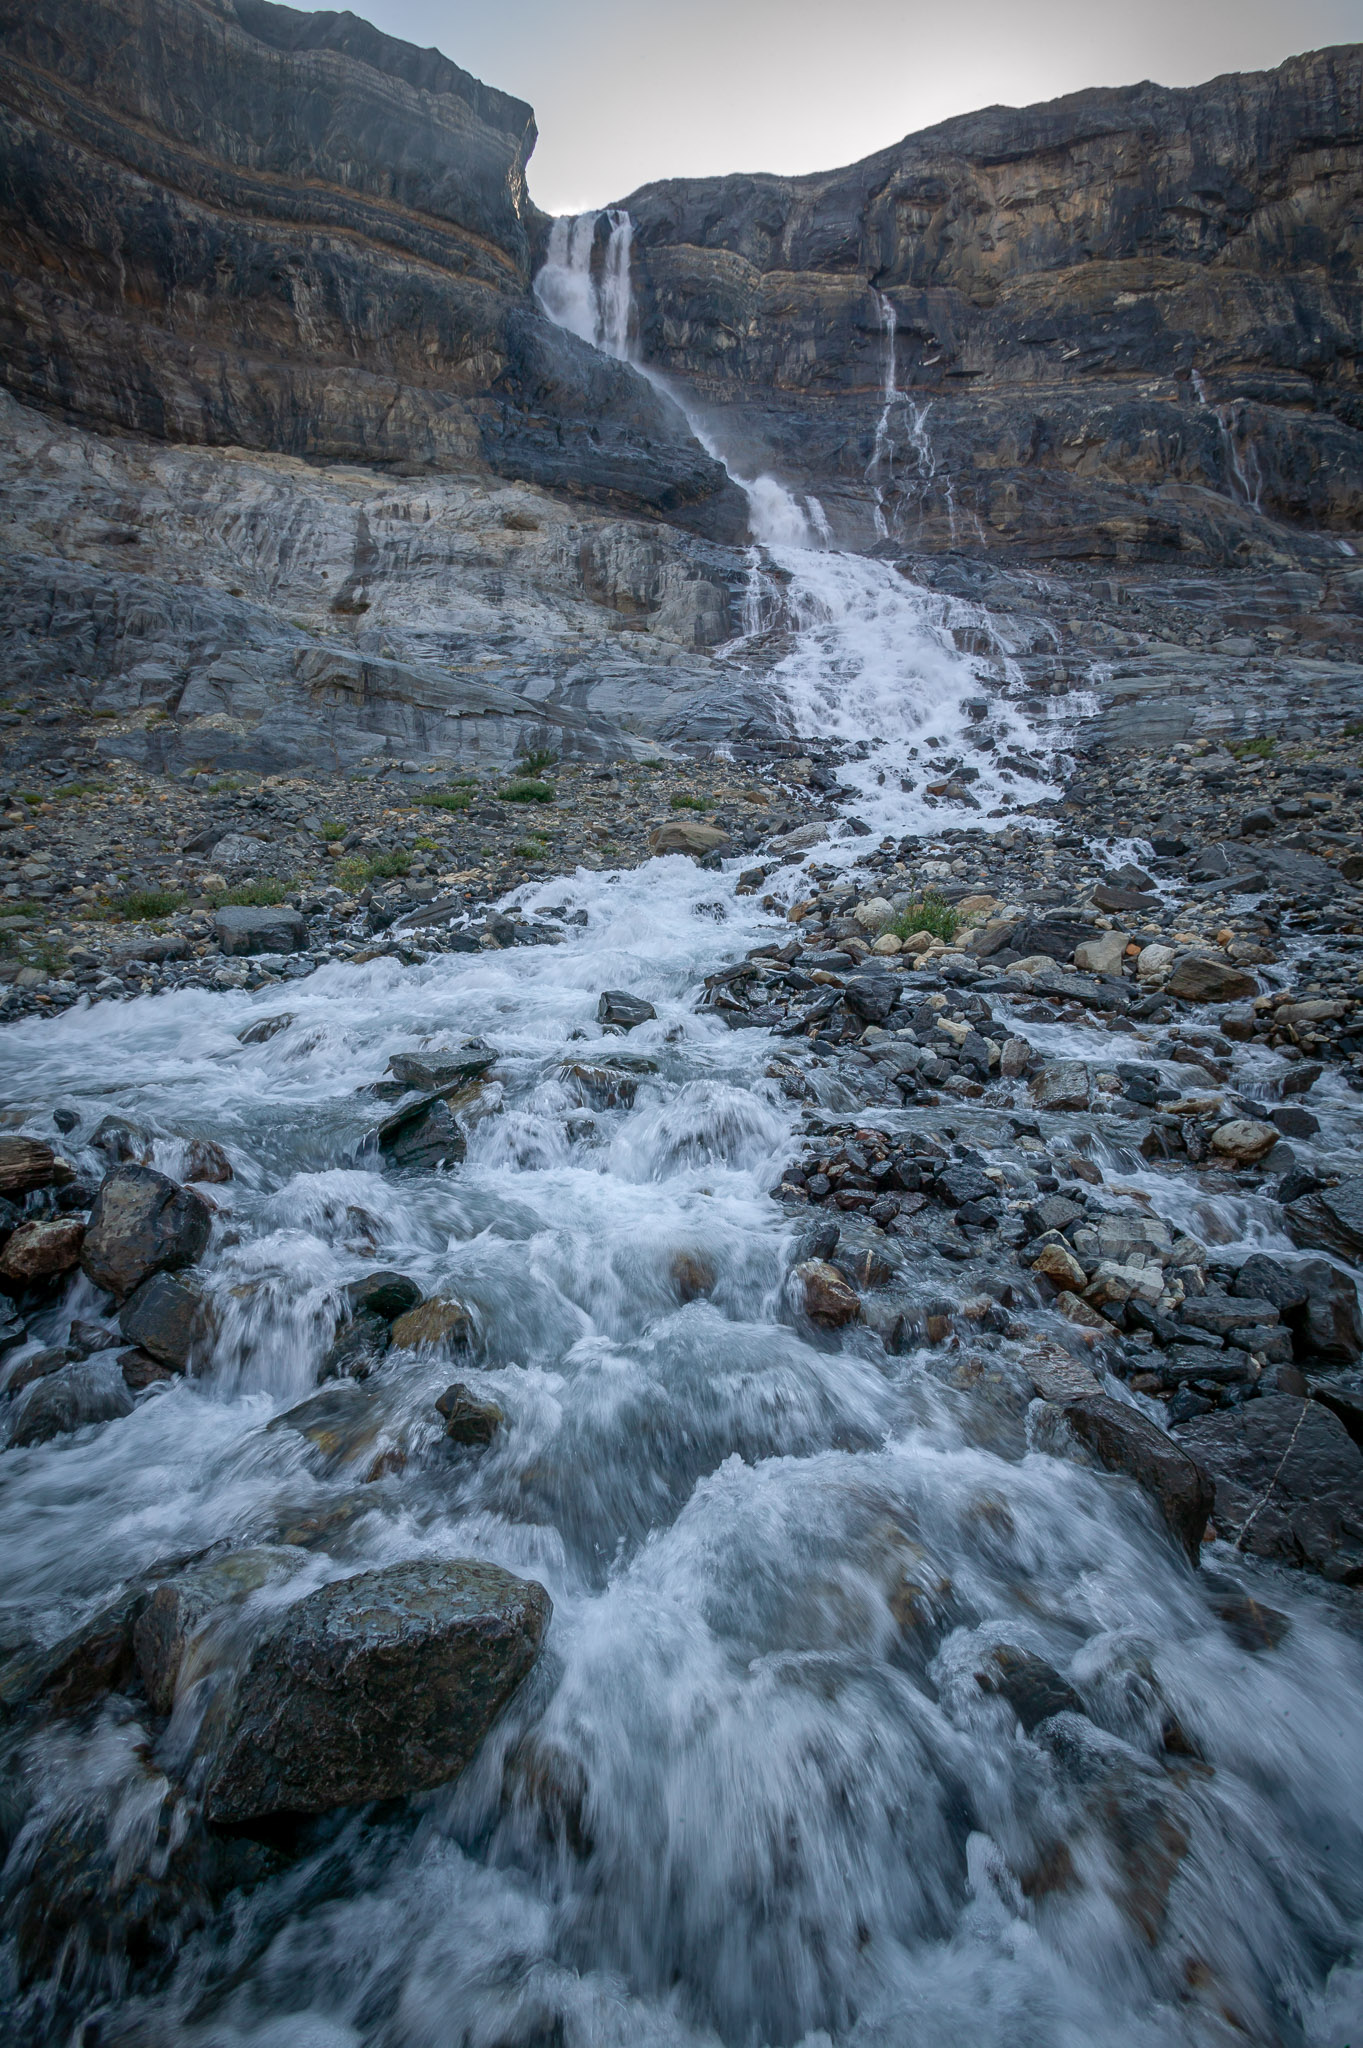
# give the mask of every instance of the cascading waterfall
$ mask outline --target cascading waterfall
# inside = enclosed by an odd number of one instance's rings
[[[1199,405],[1211,411],[1217,422],[1231,498],[1256,513],[1262,513],[1263,481],[1256,452],[1252,443],[1243,435],[1244,408],[1233,402],[1213,404],[1208,396],[1204,379],[1195,369],[1192,373],[1192,384]]]
[[[143,1957],[134,1983],[102,1930],[141,1928],[193,1820],[168,1731],[120,1695],[80,1719],[4,1729],[5,1969],[54,1924],[52,1974],[32,1987],[0,1973],[0,2012],[15,2043],[146,2048],[709,2048],[1343,2048],[1359,2039],[1356,1932],[1363,1903],[1363,1657],[1320,1597],[1278,1575],[1284,1646],[1249,1648],[1222,1623],[1229,1580],[1264,1591],[1253,1563],[1217,1553],[1220,1584],[1182,1561],[1133,1487],[1028,1448],[1022,1401],[998,1403],[1018,1346],[985,1320],[948,1376],[860,1331],[811,1333],[786,1306],[791,1229],[767,1194],[798,1113],[762,1070],[770,1041],[695,1009],[699,983],[772,933],[758,898],[677,857],[525,887],[520,903],[569,915],[557,945],[330,966],[290,985],[287,1016],[260,1032],[279,995],[188,991],[71,1011],[0,1034],[0,1107],[63,1143],[83,1174],[98,1169],[89,1135],[110,1111],[147,1132],[155,1163],[177,1170],[185,1135],[216,1138],[233,1160],[203,1274],[220,1334],[202,1373],[169,1381],[118,1421],[4,1455],[0,1511],[5,1640],[57,1641],[161,1564],[268,1541],[292,1571],[286,1595],[406,1559],[480,1558],[543,1581],[555,1604],[546,1656],[454,1788],[340,1817],[299,1840],[229,1841],[254,1880],[217,1911],[191,1886],[172,1943]],[[785,578],[788,651],[773,673],[798,725],[874,743],[860,768],[867,814],[888,831],[964,816],[907,792],[916,744],[966,752],[980,669],[952,643],[960,618],[884,564],[824,549],[778,482],[747,486],[765,559]],[[458,1369],[501,1407],[504,1422],[483,1456],[447,1452],[432,1407],[452,1364],[417,1352],[364,1383],[377,1419],[359,1447],[306,1441],[280,1418],[312,1387],[349,1283],[379,1265],[470,1304],[479,1339]],[[458,1170],[383,1173],[364,1145],[388,1057],[471,1031],[497,1048],[497,1077]],[[629,265],[592,264],[597,224],[556,223],[541,302],[625,354],[629,311],[603,299]],[[1025,1726],[976,1675],[999,1646],[1052,1665],[1083,1707]],[[586,1115],[572,1076],[621,1054],[596,1018],[602,988],[635,989],[657,1012],[630,1034],[624,1085]],[[1071,1057],[1143,1058],[1143,1042],[1069,1025]],[[42,1325],[41,1344],[102,1309],[84,1282]],[[969,1134],[1002,1175],[1014,1141],[984,1118]],[[956,1106],[896,1114],[905,1129],[971,1114]],[[108,1842],[107,1908],[82,1859]],[[973,788],[1002,807],[1008,785],[983,768]]]

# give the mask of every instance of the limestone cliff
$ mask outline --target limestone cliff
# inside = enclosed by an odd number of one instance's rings
[[[525,163],[536,136],[530,108],[472,78],[442,56],[393,40],[350,14],[305,14],[261,0],[0,0],[0,377],[14,394],[88,424],[172,440],[438,470],[480,468],[736,537],[742,530],[742,503],[672,406],[633,374],[550,326],[532,303]]]
[[[1090,91],[1031,109],[994,108],[940,125],[842,171],[799,178],[748,176],[658,183],[630,196],[644,353],[725,414],[732,449],[820,491],[836,528],[855,544],[873,544],[876,497],[891,539],[913,546],[1005,546],[1041,556],[1184,553],[1226,558],[1281,541],[1268,521],[1343,534],[1363,524],[1363,45],[1296,58],[1271,73],[1223,77],[1199,88]],[[889,307],[896,323],[896,402],[882,426]]]

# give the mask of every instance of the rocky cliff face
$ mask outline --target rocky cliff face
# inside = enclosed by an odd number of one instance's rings
[[[1005,547],[1038,556],[1236,556],[1290,545],[1280,526],[1344,535],[1363,523],[1363,392],[1356,370],[1363,323],[1363,45],[1297,58],[1271,73],[1226,77],[1192,90],[1093,91],[1027,110],[995,108],[941,125],[843,171],[802,178],[740,177],[659,183],[631,196],[643,352],[723,413],[734,452],[817,489],[842,538],[874,544],[877,502],[890,539],[921,547]],[[884,411],[890,315],[895,326],[895,402]]]
[[[532,305],[525,165],[536,132],[529,107],[482,85],[440,55],[392,40],[351,15],[304,14],[260,0],[0,0],[0,377],[15,395],[84,422],[181,442],[236,445],[309,458],[442,470],[479,468],[736,537],[744,528],[741,500],[668,402],[635,376],[552,327]]]

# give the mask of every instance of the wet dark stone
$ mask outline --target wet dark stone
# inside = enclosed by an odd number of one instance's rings
[[[1046,1661],[1014,1645],[1001,1645],[992,1652],[983,1669],[974,1674],[980,1691],[1005,1697],[1028,1735],[1042,1721],[1062,1712],[1085,1713],[1083,1701],[1071,1685]]]
[[[90,1279],[122,1301],[154,1273],[180,1270],[194,1263],[203,1253],[210,1235],[211,1213],[202,1197],[149,1167],[131,1164],[115,1167],[103,1180],[84,1238],[80,1264]]]
[[[398,1168],[435,1169],[461,1163],[467,1150],[464,1135],[443,1096],[435,1095],[418,1101],[381,1124],[378,1131],[378,1144],[388,1163]]]
[[[211,1340],[213,1325],[202,1290],[168,1272],[154,1274],[124,1303],[118,1320],[124,1339],[175,1372],[186,1372],[196,1351],[202,1351]]]
[[[1012,935],[1011,945],[1021,959],[1042,953],[1059,962],[1069,961],[1078,945],[1097,936],[1095,927],[1087,923],[1059,918],[1023,922]]]
[[[41,1141],[23,1136],[3,1135],[0,1139],[0,1196],[11,1198],[72,1180],[74,1170]]]
[[[347,1286],[347,1296],[355,1314],[366,1311],[390,1323],[399,1316],[418,1306],[424,1298],[421,1288],[408,1277],[397,1272],[384,1270],[371,1273]]]
[[[239,1822],[273,1814],[314,1813],[369,1800],[407,1796],[456,1778],[538,1657],[552,1609],[545,1589],[485,1563],[412,1561],[324,1586],[291,1606],[264,1614],[222,1711],[207,1735],[205,1807],[212,1821]]]
[[[237,1033],[238,1042],[244,1046],[252,1046],[265,1043],[291,1025],[294,1020],[293,1013],[281,1013],[259,1020]]]
[[[387,1317],[362,1308],[347,1322],[340,1327],[319,1369],[319,1380],[325,1382],[334,1379],[364,1380],[377,1368],[388,1350],[391,1340],[391,1326]]]
[[[1330,1251],[1357,1265],[1363,1257],[1363,1176],[1356,1176],[1287,1204],[1285,1218],[1289,1236],[1300,1248]]]
[[[1283,1104],[1270,1109],[1270,1120],[1288,1138],[1306,1139],[1318,1134],[1321,1125],[1313,1114],[1297,1105]]]
[[[625,991],[607,990],[602,993],[598,1004],[597,1021],[606,1026],[627,1031],[657,1017],[656,1008],[645,1000]]]
[[[844,999],[850,1009],[867,1024],[882,1025],[887,1020],[897,1001],[899,985],[892,975],[868,973],[849,976],[843,991]]]
[[[113,1352],[106,1352],[86,1361],[66,1365],[31,1384],[17,1397],[10,1411],[8,1441],[11,1447],[26,1447],[42,1443],[90,1424],[118,1419],[132,1412],[133,1400]]]
[[[405,1087],[430,1092],[447,1089],[461,1082],[476,1079],[490,1069],[498,1057],[496,1049],[477,1039],[470,1039],[455,1047],[441,1047],[418,1053],[393,1055],[388,1062],[389,1072]]]
[[[446,1419],[446,1438],[463,1447],[482,1447],[491,1443],[505,1420],[503,1411],[495,1401],[476,1395],[465,1383],[454,1383],[439,1396],[435,1404],[438,1412]]]
[[[1323,1258],[1290,1263],[1255,1253],[1241,1268],[1232,1285],[1233,1294],[1254,1293],[1274,1303],[1284,1321],[1290,1325],[1301,1354],[1347,1365],[1363,1356],[1363,1322],[1355,1281]]]
[[[1186,1299],[1179,1312],[1179,1322],[1210,1333],[1223,1336],[1252,1324],[1276,1323],[1279,1319],[1278,1310],[1270,1300],[1223,1294],[1209,1290],[1201,1295]]]
[[[1170,1530],[1195,1565],[1213,1500],[1213,1485],[1192,1454],[1145,1415],[1107,1396],[1091,1396],[1063,1403],[1062,1414],[1077,1438],[1107,1470],[1132,1477],[1152,1496]]]
[[[25,1707],[40,1703],[47,1712],[63,1715],[79,1712],[110,1691],[129,1683],[134,1673],[132,1630],[148,1594],[140,1584],[127,1590],[80,1626],[53,1644],[20,1652],[0,1666],[0,1714],[12,1715]]]
[[[1216,1484],[1213,1518],[1218,1534],[1252,1553],[1302,1565],[1349,1584],[1363,1580],[1363,1456],[1339,1419],[1319,1402],[1271,1393],[1232,1410],[1221,1410],[1181,1427],[1178,1438],[1206,1468]]]

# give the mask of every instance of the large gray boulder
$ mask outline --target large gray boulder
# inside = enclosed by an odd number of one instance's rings
[[[1343,1181],[1334,1188],[1320,1190],[1287,1205],[1284,1212],[1288,1232],[1294,1243],[1303,1249],[1317,1249],[1332,1252],[1355,1264],[1363,1258],[1363,1176],[1357,1176]]]
[[[1151,1496],[1172,1535],[1196,1565],[1201,1543],[1213,1502],[1213,1485],[1198,1463],[1194,1447],[1184,1447],[1141,1412],[1104,1394],[1073,1398],[1060,1404],[1060,1413],[1076,1439],[1107,1471],[1131,1477]]]
[[[546,1590],[488,1563],[417,1561],[381,1569],[322,1587],[294,1604],[264,1617],[218,1711],[205,1724],[205,1811],[216,1822],[241,1822],[279,1813],[315,1813],[352,1803],[411,1795],[449,1781],[466,1767],[491,1724],[536,1662],[553,1609]]]
[[[1354,1583],[1363,1575],[1363,1456],[1341,1421],[1320,1402],[1283,1395],[1265,1395],[1236,1409],[1216,1411],[1180,1428],[1179,1439],[1215,1481],[1214,1521],[1218,1534],[1257,1555],[1305,1565],[1333,1579]]]
[[[90,1279],[122,1301],[154,1273],[180,1270],[196,1262],[208,1243],[212,1214],[201,1196],[152,1168],[130,1164],[117,1167],[105,1177],[92,1209],[81,1252],[81,1267]]]
[[[306,942],[306,923],[300,912],[286,905],[264,907],[226,906],[215,912],[214,933],[224,954],[230,956],[248,956],[266,953],[283,954],[302,949]]]

